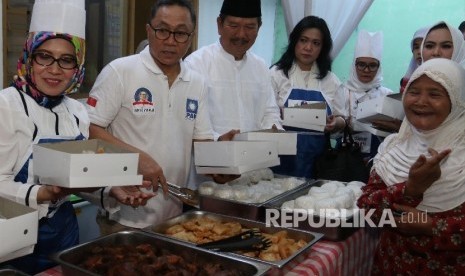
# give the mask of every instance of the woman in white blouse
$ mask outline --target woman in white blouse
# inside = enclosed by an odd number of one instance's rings
[[[307,104],[315,101],[327,103],[328,107],[327,114],[328,114],[325,132],[334,132],[342,129],[345,125],[343,118],[333,115],[343,115],[334,104],[337,90],[340,85],[340,81],[335,74],[331,72],[332,61],[329,54],[332,47],[332,38],[326,22],[321,18],[314,16],[306,16],[294,28],[289,37],[289,43],[286,50],[279,60],[270,68],[273,89],[274,89],[277,102],[282,111],[284,107]],[[281,156],[281,167],[275,168],[275,172],[289,175],[311,177],[314,158],[325,149],[325,139],[323,134],[307,132],[307,135],[298,135],[297,156]],[[297,130],[292,128],[285,128],[289,130]]]

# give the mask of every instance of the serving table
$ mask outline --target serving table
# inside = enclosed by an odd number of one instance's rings
[[[294,266],[290,270],[280,271],[274,270],[270,271],[270,275],[284,275],[288,276],[305,275],[349,275],[369,275],[371,270],[372,261],[379,237],[379,230],[371,228],[361,228],[345,240],[336,242],[332,241],[321,240],[314,244],[308,253],[300,258],[292,261]],[[57,266],[36,275],[39,276],[62,276],[61,266]]]
[[[361,228],[345,240],[336,242],[332,241],[320,240],[312,247],[307,256],[302,260],[296,260],[295,266],[290,271],[282,271],[281,273],[288,276],[301,275],[338,275],[336,276],[345,275],[349,276],[356,275],[370,275],[374,253],[379,239],[379,229]]]

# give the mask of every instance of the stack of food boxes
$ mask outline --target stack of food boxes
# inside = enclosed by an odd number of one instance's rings
[[[238,141],[273,141],[277,142],[278,150],[278,155],[295,155],[297,150],[296,151],[297,137],[298,132],[279,130],[272,129],[263,130],[246,132],[240,133],[235,135],[233,140]]]
[[[38,228],[38,211],[24,205],[17,203],[5,198],[0,197],[0,263],[5,261],[32,253],[34,246],[37,242]]]
[[[197,174],[240,174],[249,171],[275,166],[280,164],[280,160],[278,156],[278,143],[275,141],[223,141],[219,142],[194,142],[194,161],[196,168]]]

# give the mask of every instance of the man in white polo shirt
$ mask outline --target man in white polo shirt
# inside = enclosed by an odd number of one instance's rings
[[[152,8],[150,20],[146,27],[149,45],[139,54],[121,58],[113,61],[102,70],[91,91],[87,106],[91,122],[90,137],[102,139],[124,147],[140,152],[139,173],[143,175],[145,181],[155,186],[159,183],[166,184],[167,180],[182,186],[186,184],[190,165],[192,144],[193,140],[213,140],[213,135],[207,111],[206,87],[202,77],[197,73],[187,69],[181,61],[190,46],[195,25],[195,15],[189,0],[160,0]],[[182,209],[181,202],[163,193],[160,188],[158,195],[148,201],[146,205],[136,209],[122,205],[109,210],[109,218],[125,226],[141,228],[161,222],[166,219],[180,214]]]

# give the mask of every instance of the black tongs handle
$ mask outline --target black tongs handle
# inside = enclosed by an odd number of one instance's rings
[[[231,237],[211,242],[197,245],[197,246],[202,248],[220,251],[224,251],[253,250],[259,250],[263,249],[266,244],[259,230],[252,229]]]
[[[233,236],[223,239],[211,242],[205,243],[198,245],[200,247],[206,248],[210,246],[213,246],[220,245],[231,242],[238,242],[255,236],[259,236],[261,233],[257,230],[252,229],[241,233],[237,235]]]
[[[256,237],[252,236],[252,237],[237,241],[230,242],[224,242],[220,244],[205,244],[197,245],[200,247],[216,251],[223,251],[227,252],[234,251],[245,251],[260,250],[264,249],[262,237]]]

